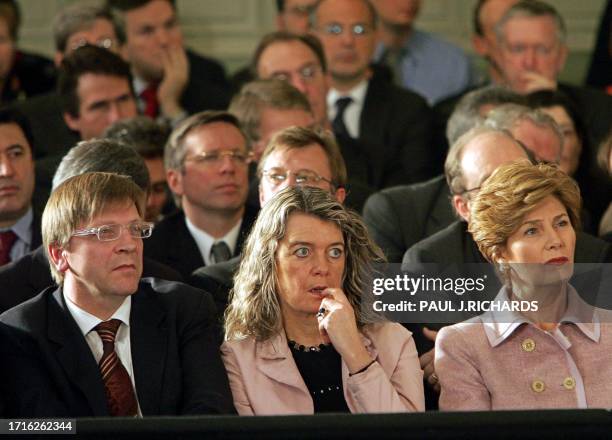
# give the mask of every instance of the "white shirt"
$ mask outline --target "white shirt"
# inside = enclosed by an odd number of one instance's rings
[[[344,119],[345,125],[349,133],[352,138],[358,138],[360,134],[359,122],[363,108],[365,97],[369,83],[368,80],[364,80],[348,92],[340,92],[333,88],[329,90],[327,97],[328,118],[331,122],[335,118],[337,111],[336,102],[339,98],[346,97],[351,97],[352,101],[346,108],[344,115]]]
[[[138,405],[138,417],[142,416],[141,408],[138,402],[138,395],[135,383],[131,352],[130,333],[130,326],[129,321],[131,309],[131,297],[128,295],[121,305],[109,319],[117,319],[121,321],[121,325],[118,329],[115,340],[115,350],[121,362],[129,374],[135,392]],[[94,356],[97,364],[103,356],[103,346],[101,338],[94,329],[102,320],[77,306],[63,293],[66,304],[70,313],[75,320]]]
[[[216,262],[211,254],[212,246],[217,243],[223,241],[228,245],[231,255],[234,255],[238,241],[240,229],[242,222],[242,217],[237,223],[224,237],[216,238],[192,224],[189,219],[185,216],[186,225],[193,238],[196,243],[204,261],[206,266],[217,263]]]

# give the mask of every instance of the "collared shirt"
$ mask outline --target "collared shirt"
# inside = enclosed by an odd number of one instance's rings
[[[0,232],[4,232],[10,230],[14,232],[17,237],[17,239],[13,245],[10,252],[10,261],[16,261],[31,251],[32,234],[33,212],[31,206],[24,216],[23,216],[14,224],[9,228],[0,228]]]
[[[560,325],[550,332],[541,329],[526,317],[518,312],[514,311],[491,311],[484,314],[479,318],[483,323],[486,336],[491,346],[496,347],[506,340],[522,325],[532,326],[542,332],[542,335],[552,337],[563,351],[567,367],[575,381],[575,389],[578,407],[583,409],[588,407],[583,377],[570,351],[572,343],[563,332]],[[567,284],[567,308],[565,314],[560,320],[560,324],[569,323],[574,324],[584,335],[595,343],[599,343],[601,328],[598,314],[594,307],[587,304],[581,299],[573,287]],[[495,301],[509,302],[507,287],[503,287]]]
[[[232,255],[235,254],[241,226],[242,222],[242,217],[224,237],[216,238],[192,224],[189,219],[185,215],[185,222],[188,229],[196,243],[205,263],[206,266],[216,263],[211,254],[212,246],[217,243],[223,241],[228,245]]]
[[[140,77],[133,75],[133,86],[137,108],[139,114],[143,114],[146,106],[145,100],[141,97],[142,92],[148,87],[148,83]],[[162,114],[162,110],[160,106],[159,111],[159,115],[157,118],[158,121],[164,123],[164,122],[168,123],[173,127],[174,127],[189,115],[183,110],[180,114],[173,118],[166,117]]]
[[[400,65],[398,67],[401,72],[402,78],[397,83],[423,96],[432,105],[446,98],[460,93],[473,84],[477,80],[469,58],[462,49],[441,39],[433,34],[414,29],[412,33],[401,49],[398,55]],[[378,62],[383,61],[388,52],[386,47],[381,43],[376,46],[373,59]]]
[[[336,102],[339,98],[346,97],[351,97],[352,101],[347,107],[344,114],[344,122],[351,137],[357,139],[360,134],[360,119],[369,82],[368,80],[364,80],[348,92],[340,92],[334,88],[330,89],[327,95],[328,118],[331,122],[335,118],[337,111]]]
[[[121,321],[115,340],[115,350],[121,362],[129,374],[136,396],[138,403],[138,395],[135,382],[132,358],[130,336],[130,328],[131,296],[127,296],[121,305],[109,319],[117,319]],[[93,354],[93,355],[98,364],[103,354],[103,346],[101,338],[94,329],[102,320],[77,306],[63,293],[65,302],[70,313],[75,320]],[[140,405],[138,404],[138,415],[142,416]]]

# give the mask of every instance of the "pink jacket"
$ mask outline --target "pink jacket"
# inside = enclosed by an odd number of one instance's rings
[[[570,295],[570,311],[555,331],[547,332],[528,322],[526,318],[517,315],[493,316],[489,313],[469,321],[444,328],[439,332],[436,341],[435,369],[440,381],[441,391],[439,406],[441,410],[480,410],[612,407],[612,328],[609,311],[594,309],[576,298]]]
[[[228,374],[236,410],[243,415],[314,414],[313,401],[293,359],[284,331],[276,336],[264,342],[257,342],[252,338],[225,342],[221,347],[223,360]],[[342,361],[342,376],[345,399],[352,413],[424,411],[424,401],[422,376],[417,353],[411,333],[398,324],[389,323],[366,326],[362,334],[365,347],[376,362],[362,373],[350,376],[346,364]]]

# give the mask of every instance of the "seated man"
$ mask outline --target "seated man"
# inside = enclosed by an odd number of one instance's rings
[[[148,193],[150,186],[150,180],[143,159],[131,148],[115,141],[94,139],[82,142],[72,148],[68,154],[63,158],[54,177],[54,188],[70,177],[89,172],[111,172],[128,176],[140,187],[143,192]],[[35,250],[12,262],[0,268],[0,285],[7,294],[0,295],[0,313],[33,297],[46,288],[54,284],[49,268],[49,264],[43,246],[38,246]],[[156,277],[174,281],[181,281],[182,277],[178,272],[170,268],[145,257],[143,264],[143,275]],[[36,229],[40,229],[40,217],[34,225]]]
[[[165,147],[165,162],[168,184],[180,209],[174,213],[167,216],[156,225],[156,234],[145,245],[145,255],[167,265],[180,272],[186,280],[197,267],[225,261],[240,253],[243,243],[256,217],[257,209],[246,205],[248,190],[248,166],[251,157],[245,137],[235,116],[227,112],[207,111],[192,116],[182,121],[173,131]]]
[[[64,58],[78,48],[86,44],[94,45],[118,53],[120,47],[117,35],[117,25],[109,10],[99,5],[84,1],[78,1],[58,11],[53,21],[53,40],[55,48],[54,60],[56,68],[60,67]],[[52,92],[22,101],[16,104],[21,111],[25,114],[32,129],[34,153],[34,158],[37,160],[46,156],[66,153],[66,149],[80,140],[80,135],[69,128],[64,121],[62,108],[58,93],[55,87]]]
[[[31,143],[31,134],[27,122],[22,114],[15,110],[3,108],[0,112],[0,267],[17,259],[41,244],[40,228],[40,213],[38,203],[32,204],[35,179]]]
[[[0,315],[0,321],[20,335],[21,342],[13,347],[14,355],[2,363],[2,390],[9,417],[68,417],[215,414],[233,412],[231,393],[213,333],[214,307],[209,294],[182,284],[151,278],[141,279],[143,239],[150,236],[153,225],[143,221],[145,194],[129,177],[108,173],[88,173],[66,180],[54,190],[43,215],[43,240],[53,276],[59,287],[47,289],[31,300]]]
[[[125,38],[122,52],[130,66],[134,77],[134,88],[138,101],[139,110],[144,114],[153,118],[162,117],[171,120],[174,124],[190,114],[206,110],[224,110],[228,104],[230,91],[223,67],[215,60],[199,55],[184,47],[183,36],[174,0],[107,0],[107,4],[118,19],[119,34]]]

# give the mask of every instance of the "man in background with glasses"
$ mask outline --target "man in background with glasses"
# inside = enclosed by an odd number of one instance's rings
[[[356,166],[351,158],[359,154],[364,154],[367,164],[368,184],[373,188],[378,189],[399,184],[419,182],[433,176],[437,164],[435,150],[430,143],[431,112],[425,100],[415,93],[403,89],[374,75],[370,65],[376,41],[377,19],[375,10],[368,0],[323,0],[316,3],[311,15],[311,31],[322,42],[329,74],[329,91],[327,95],[327,114],[335,135],[342,148],[351,176],[355,176]]]
[[[201,266],[225,261],[238,254],[258,211],[246,204],[248,189],[248,165],[252,156],[245,137],[235,116],[226,112],[208,111],[193,115],[179,124],[172,133],[165,147],[165,164],[168,184],[180,209],[164,218],[156,227],[156,233],[144,248],[146,255],[177,270],[187,279],[193,270]]]
[[[0,321],[18,332],[21,343],[15,345],[1,367],[3,378],[2,391],[10,417],[66,417],[119,416],[136,417],[152,415],[215,414],[233,412],[232,398],[213,334],[214,310],[210,295],[184,285],[151,278],[141,279],[143,242],[152,233],[152,224],[143,221],[145,193],[128,177],[109,173],[87,173],[67,179],[54,190],[43,215],[43,240],[53,276],[59,287],[47,289],[33,299],[3,314]]]

